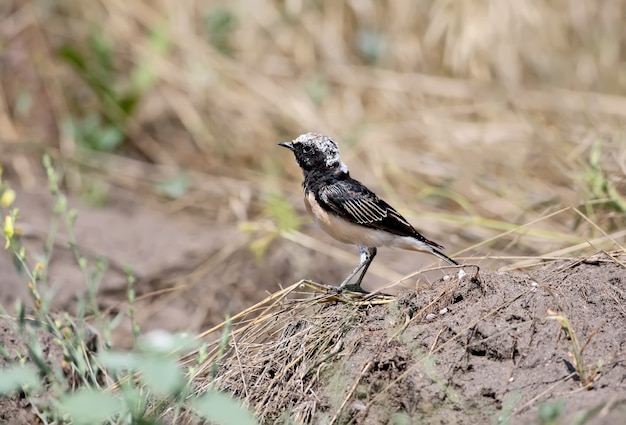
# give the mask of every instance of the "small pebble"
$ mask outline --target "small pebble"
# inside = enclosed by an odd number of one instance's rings
[[[366,406],[361,402],[357,401],[355,401],[351,406],[353,410],[360,411],[364,410]]]
[[[466,272],[462,269],[460,269],[458,273],[458,278],[461,279],[465,277],[466,276]]]
[[[436,319],[437,315],[433,313],[430,313],[426,315],[426,319],[427,321],[431,321],[435,319]]]
[[[450,279],[450,276],[448,275],[444,275],[443,278],[444,281],[446,281]]]
[[[538,286],[538,283],[534,281],[531,281],[531,286],[535,287]]]
[[[448,308],[447,307],[442,309],[439,312],[440,315],[443,315],[447,313],[448,312]]]

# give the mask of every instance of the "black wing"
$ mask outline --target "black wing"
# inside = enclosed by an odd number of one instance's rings
[[[434,247],[441,248],[441,246],[425,238],[399,213],[391,206],[362,184],[356,180],[350,178],[321,186],[318,191],[319,201],[322,207],[350,221],[372,228],[386,231],[401,236],[408,236],[413,237]]]

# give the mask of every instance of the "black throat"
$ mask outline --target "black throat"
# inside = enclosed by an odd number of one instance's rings
[[[317,197],[318,190],[320,186],[331,184],[335,182],[350,178],[349,172],[345,171],[340,166],[317,168],[309,170],[304,170],[304,179],[302,185],[306,193],[307,192],[312,191],[315,195]]]

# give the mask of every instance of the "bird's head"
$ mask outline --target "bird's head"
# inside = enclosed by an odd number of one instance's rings
[[[291,142],[282,142],[277,144],[289,149],[293,152],[299,166],[305,171],[309,171],[315,169],[323,170],[324,169],[339,169],[344,172],[347,172],[347,167],[341,162],[339,149],[336,143],[330,137],[316,133],[307,133],[301,135]]]

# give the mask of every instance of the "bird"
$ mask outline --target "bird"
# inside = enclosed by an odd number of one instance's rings
[[[428,253],[433,255],[453,266],[459,266],[458,262],[447,256],[441,250],[442,246],[426,238],[411,225],[399,212],[359,181],[351,177],[347,166],[341,159],[338,144],[328,136],[311,132],[299,136],[291,142],[279,142],[278,145],[292,151],[298,164],[303,172],[304,203],[307,211],[325,232],[338,241],[357,246],[360,254],[359,264],[344,280],[338,287],[340,291],[361,271],[354,285],[359,292],[366,292],[361,287],[362,281],[377,252],[377,248],[385,246]]]

